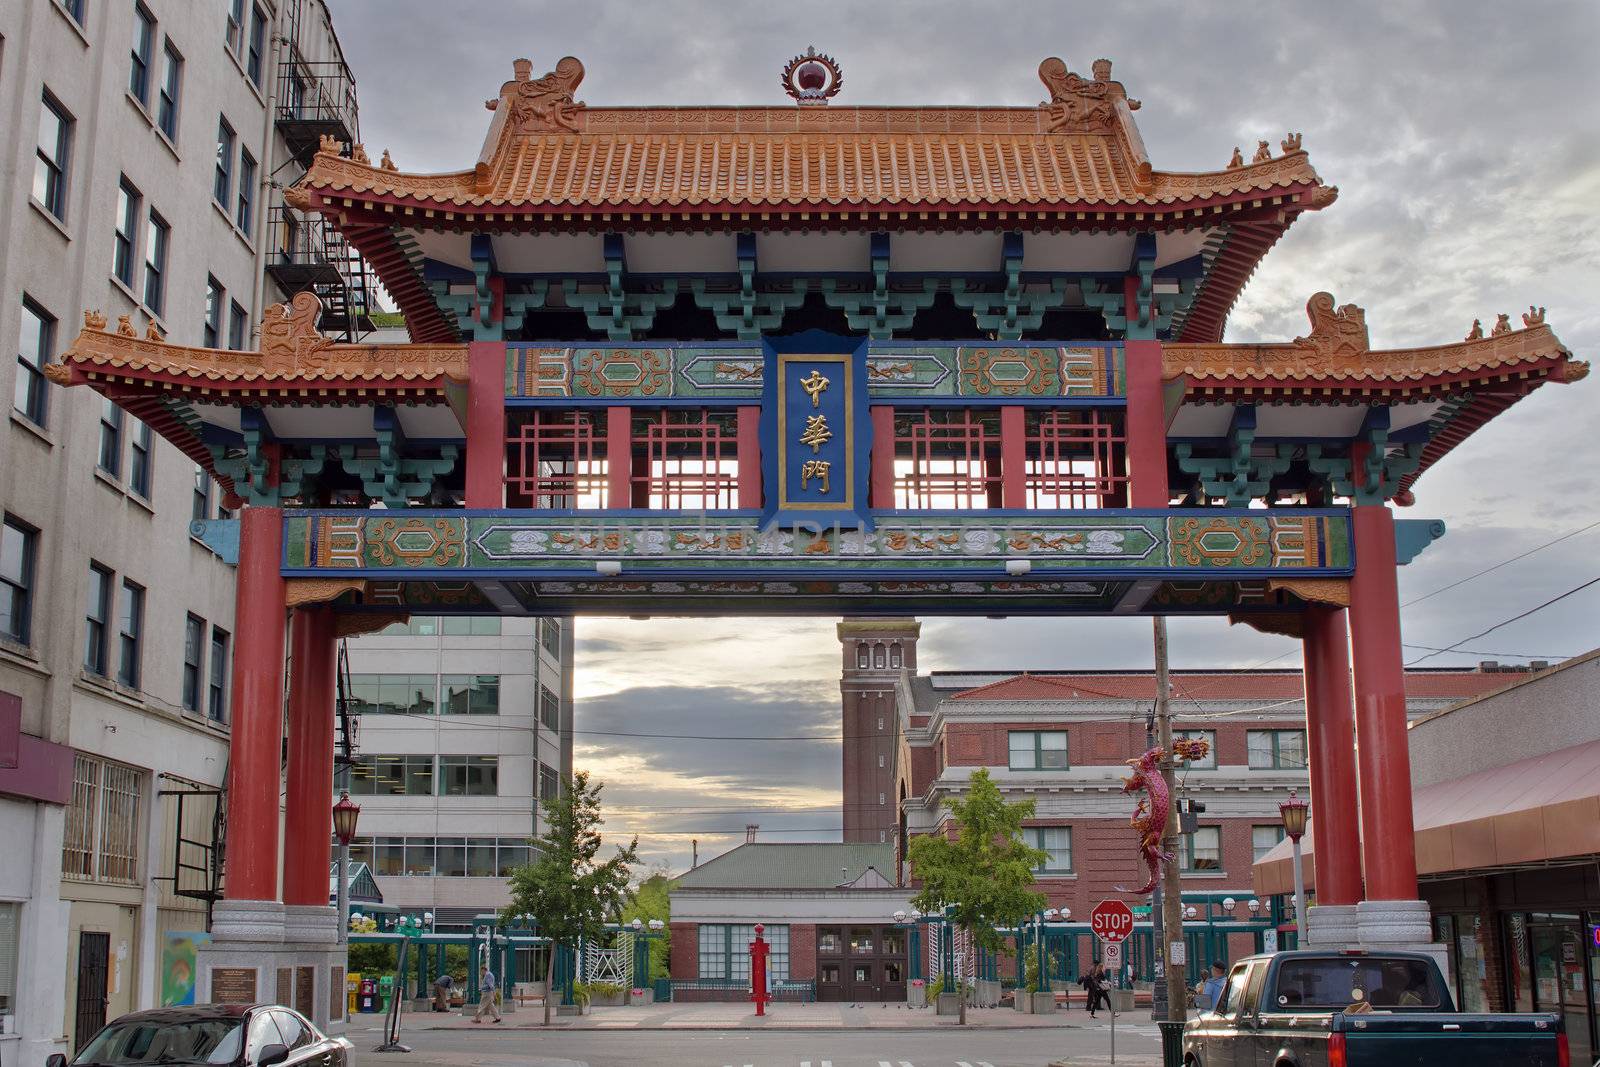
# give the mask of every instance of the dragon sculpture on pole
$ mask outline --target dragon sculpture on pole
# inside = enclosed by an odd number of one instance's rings
[[[1123,793],[1131,793],[1143,790],[1146,795],[1140,799],[1130,823],[1139,833],[1139,850],[1149,872],[1148,880],[1142,887],[1131,890],[1116,886],[1119,892],[1129,892],[1139,895],[1150,895],[1159,883],[1162,863],[1172,861],[1173,856],[1162,848],[1162,842],[1170,814],[1171,798],[1160,768],[1165,752],[1158,746],[1147,750],[1138,759],[1126,761],[1133,769],[1133,773],[1124,780]],[[1174,760],[1193,761],[1204,759],[1209,750],[1209,743],[1202,739],[1180,739],[1172,742]]]

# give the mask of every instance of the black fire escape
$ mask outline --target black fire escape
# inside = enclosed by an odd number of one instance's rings
[[[321,323],[323,331],[351,343],[373,328],[370,317],[375,280],[370,277],[364,259],[326,218],[304,216],[279,201],[270,208],[266,271],[288,298],[307,289],[319,296],[324,309]],[[302,22],[311,6],[304,0],[291,0],[287,14],[288,41],[277,73],[275,125],[289,150],[291,163],[301,170],[309,167],[325,136],[348,147],[360,141],[354,78],[343,58],[310,59],[302,51]]]

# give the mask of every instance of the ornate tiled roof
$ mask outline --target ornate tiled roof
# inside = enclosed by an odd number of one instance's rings
[[[931,210],[1066,211],[1094,209],[1151,217],[1234,199],[1253,201],[1270,194],[1293,194],[1301,208],[1320,207],[1331,199],[1293,134],[1275,159],[1263,142],[1255,161],[1204,173],[1158,173],[1149,162],[1130,113],[1139,106],[1110,75],[1110,62],[1097,61],[1092,79],[1070,73],[1060,60],[1046,60],[1039,70],[1052,99],[1036,107],[718,107],[588,108],[571,97],[584,70],[570,57],[544,78],[530,79],[531,65],[519,60],[516,78],[502,86],[482,156],[473,170],[433,175],[402,174],[385,158],[375,165],[358,145],[346,159],[335,142],[327,141],[291,198],[302,206],[333,197],[375,198],[478,215],[501,212],[626,212],[815,210],[851,214]]]
[[[86,311],[84,330],[46,371],[54,381],[67,384],[77,375],[106,375],[174,381],[202,390],[233,391],[262,385],[312,391],[329,387],[430,389],[439,392],[447,380],[466,382],[466,345],[339,345],[317,333],[318,300],[312,293],[302,292],[289,303],[268,307],[261,329],[260,351],[235,351],[168,344],[151,325],[143,338],[137,335],[129,316],[122,316],[115,332],[107,330],[105,316]]]
[[[1502,315],[1489,336],[1476,323],[1468,339],[1448,345],[1375,351],[1369,347],[1364,310],[1351,304],[1336,308],[1334,298],[1326,292],[1313,295],[1306,306],[1312,328],[1309,334],[1284,344],[1170,344],[1163,347],[1165,378],[1185,380],[1189,394],[1240,392],[1259,394],[1283,391],[1356,394],[1400,390],[1413,393],[1459,389],[1462,383],[1517,379],[1536,384],[1542,380],[1575,381],[1587,374],[1588,364],[1577,360],[1544,322],[1544,309],[1532,308],[1523,317],[1523,329],[1513,329],[1508,315]]]

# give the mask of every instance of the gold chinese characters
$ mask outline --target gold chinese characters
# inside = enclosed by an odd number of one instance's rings
[[[799,384],[811,399],[814,408],[820,407],[820,394],[829,387],[829,379],[814,368],[808,376],[799,380]]]
[[[820,452],[820,447],[832,438],[832,430],[827,426],[826,415],[820,414],[807,417],[805,429],[799,437],[799,443],[812,446],[814,454]]]
[[[830,483],[831,461],[810,460],[803,463],[801,473],[802,489],[809,488],[810,482],[814,479],[818,479],[820,491],[825,494],[830,491]]]

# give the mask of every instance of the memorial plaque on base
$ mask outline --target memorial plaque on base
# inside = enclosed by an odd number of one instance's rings
[[[346,983],[344,967],[335,967],[330,970],[329,1000],[329,1019],[335,1021],[343,1019],[345,1012],[345,1006],[347,995],[345,987]]]
[[[275,997],[274,1003],[285,1005],[290,1003],[292,995],[292,968],[282,967],[276,970]]]
[[[257,969],[248,967],[213,967],[210,972],[210,982],[211,1000],[215,1003],[253,1003],[257,1001]]]
[[[314,1017],[314,987],[316,970],[315,966],[300,966],[296,970],[294,1008],[309,1019]]]

